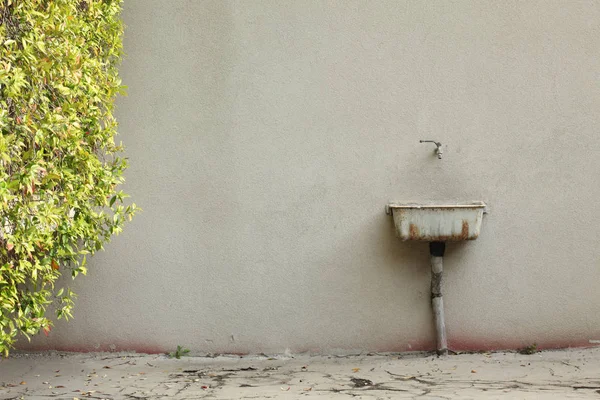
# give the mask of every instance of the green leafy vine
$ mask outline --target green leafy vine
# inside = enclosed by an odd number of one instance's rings
[[[102,249],[112,236],[121,232],[124,222],[131,219],[137,210],[135,204],[123,203],[127,195],[118,189],[128,162],[121,155],[123,147],[115,142],[117,124],[113,114],[115,96],[125,91],[118,76],[117,66],[122,54],[121,0],[0,0],[0,353],[7,355],[20,333],[28,337],[43,331],[48,333],[53,325],[47,313],[51,306],[56,310],[58,318],[71,318],[74,295],[66,285],[57,280],[65,272],[74,277],[86,273],[86,256]]]

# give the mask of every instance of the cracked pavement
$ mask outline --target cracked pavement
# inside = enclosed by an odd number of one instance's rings
[[[300,399],[308,398],[337,399],[494,399],[503,398],[536,399],[600,398],[600,349],[572,349],[524,355],[515,353],[458,354],[440,358],[430,354],[367,354],[343,356],[252,356],[184,357],[178,360],[162,355],[148,355],[132,353],[104,353],[82,354],[52,352],[32,354],[19,353],[0,361],[0,400],[17,399],[122,399],[139,400],[170,399]]]

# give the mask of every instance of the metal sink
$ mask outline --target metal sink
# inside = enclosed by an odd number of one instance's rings
[[[483,215],[486,210],[486,205],[481,202],[459,204],[390,204],[386,206],[386,213],[393,215],[397,236],[404,241],[410,240],[436,242],[475,240],[479,236]]]

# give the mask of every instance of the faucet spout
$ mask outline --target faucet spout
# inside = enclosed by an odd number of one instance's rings
[[[420,140],[420,143],[432,143],[436,145],[435,154],[437,155],[438,159],[442,159],[443,150],[442,149],[442,144],[443,143],[432,140]]]

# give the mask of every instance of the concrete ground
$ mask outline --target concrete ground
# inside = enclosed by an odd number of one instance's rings
[[[74,354],[58,353],[16,354],[0,362],[0,399],[195,399],[374,399],[496,399],[500,398],[533,399],[600,398],[600,349],[578,349],[542,352],[530,355],[514,353],[469,354],[453,355],[443,358],[425,354],[365,354],[349,356],[310,356],[184,357],[178,360],[162,355],[149,355],[114,353]]]

